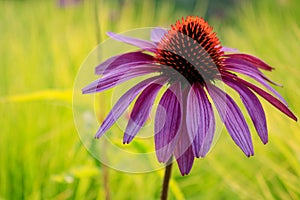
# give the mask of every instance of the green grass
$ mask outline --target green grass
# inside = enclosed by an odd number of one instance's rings
[[[57,7],[54,1],[0,1],[0,57],[0,113],[2,117],[1,123],[0,148],[0,199],[103,199],[105,195],[103,179],[103,166],[92,157],[82,145],[73,122],[72,105],[72,90],[77,71],[85,58],[97,43],[96,34],[93,1],[87,1],[83,4],[64,9]],[[251,126],[255,149],[255,156],[247,159],[234,144],[225,130],[216,145],[206,159],[197,159],[190,175],[181,177],[175,165],[170,190],[170,199],[300,199],[300,128],[299,123],[293,122],[262,99],[266,112],[270,137],[269,144],[262,145]],[[299,12],[300,6],[297,0],[267,1],[248,1],[235,7],[228,19],[209,18],[210,23],[215,26],[219,36],[224,44],[255,55],[263,59],[277,69],[273,72],[266,75],[285,86],[276,88],[287,100],[292,110],[299,116],[300,109],[298,105],[300,90],[298,86],[300,74],[300,17]],[[122,8],[113,1],[103,1],[99,15],[101,38],[106,39],[105,32],[110,30],[118,32],[140,27],[167,26],[186,14],[205,15],[205,4],[198,3],[191,13],[181,10],[170,1],[165,1],[156,6],[152,1],[131,1],[127,0]],[[110,194],[112,199],[158,199],[163,171],[140,174],[127,174],[108,168]]]

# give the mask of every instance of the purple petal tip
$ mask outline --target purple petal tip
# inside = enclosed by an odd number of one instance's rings
[[[109,31],[105,33],[107,34],[107,35],[111,37],[112,36],[116,34],[114,33]]]
[[[95,139],[99,139],[102,135],[102,133],[97,132],[95,136],[94,137]]]
[[[252,148],[251,151],[252,152],[247,152],[246,155],[248,157],[254,156],[254,152]]]
[[[134,137],[132,135],[125,133],[124,132],[123,143],[124,144],[128,144],[132,141]]]
[[[294,114],[293,116],[292,120],[293,118],[297,123],[298,120],[296,116]]]
[[[83,88],[82,91],[81,89],[82,94],[88,94],[87,90]]]

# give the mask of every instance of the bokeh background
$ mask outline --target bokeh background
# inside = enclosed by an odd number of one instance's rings
[[[167,27],[183,16],[196,15],[204,17],[215,28],[223,45],[237,48],[241,51],[253,54],[263,59],[277,69],[273,72],[266,74],[273,80],[284,85],[276,88],[285,98],[296,115],[300,116],[299,100],[300,96],[300,4],[298,0],[218,0],[123,0],[49,1],[21,0],[17,1],[0,1],[0,131],[0,199],[159,199],[163,170],[142,174],[127,174],[105,167],[91,156],[81,143],[74,124],[72,112],[72,90],[77,71],[88,54],[99,42],[106,39],[105,31],[120,32],[135,28],[160,26]],[[224,129],[216,146],[205,159],[197,159],[190,174],[182,178],[176,165],[174,166],[169,195],[170,199],[300,199],[300,126],[263,101],[266,112],[270,137],[268,145],[262,144],[251,125],[255,149],[255,157],[248,158],[235,146],[225,129]]]

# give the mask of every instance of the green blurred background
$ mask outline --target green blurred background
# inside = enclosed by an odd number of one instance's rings
[[[104,40],[106,31],[120,32],[135,28],[159,26],[167,27],[183,16],[194,15],[205,17],[215,28],[223,44],[260,57],[277,69],[273,72],[266,75],[285,86],[276,88],[286,99],[298,118],[300,111],[299,103],[300,91],[299,87],[300,73],[300,4],[298,0],[284,0],[244,1],[232,0],[222,1],[192,0],[186,1],[156,0],[116,0],[97,2],[91,0],[63,5],[56,1],[47,1],[22,0],[18,1],[0,1],[0,110],[1,114],[0,155],[0,200],[5,199],[105,199],[109,195],[109,199],[159,199],[163,170],[142,174],[128,174],[105,168],[90,155],[81,143],[73,121],[72,108],[72,87],[78,69],[90,51],[96,46],[98,39]],[[234,144],[225,129],[211,153],[204,159],[197,159],[189,176],[181,177],[178,168],[174,166],[169,195],[170,199],[300,199],[300,126],[263,101],[266,112],[270,137],[268,145],[262,145],[251,124],[255,149],[255,156],[247,159]],[[98,13],[98,24],[95,16],[95,9]]]

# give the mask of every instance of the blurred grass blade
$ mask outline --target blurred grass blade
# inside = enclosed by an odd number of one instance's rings
[[[41,100],[61,100],[66,101],[71,103],[72,101],[72,89],[67,89],[69,90],[44,90],[30,93],[24,94],[12,95],[1,97],[0,98],[0,103],[8,103],[27,102]]]

